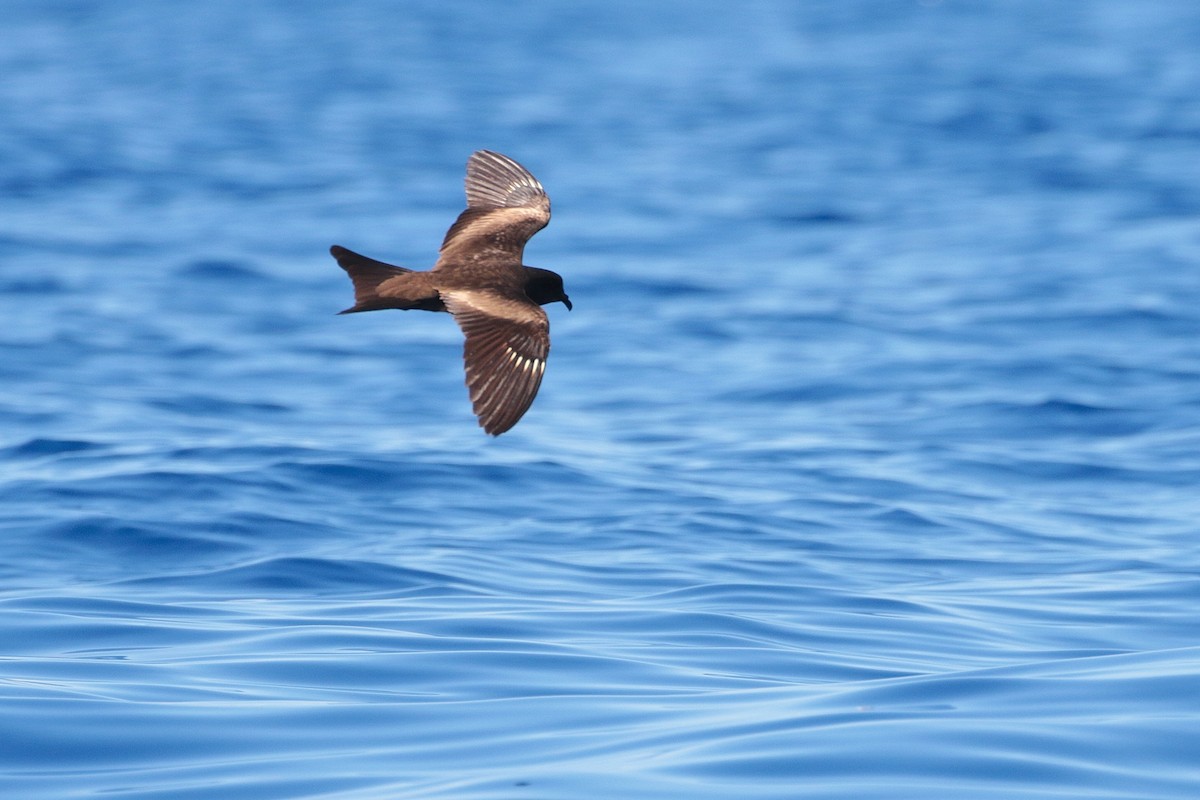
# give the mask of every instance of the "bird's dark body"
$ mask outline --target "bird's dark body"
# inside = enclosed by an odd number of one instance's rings
[[[447,311],[431,272],[421,272],[381,262],[336,245],[331,248],[331,254],[350,276],[356,289],[356,305],[339,312],[344,314],[385,309]],[[523,277],[521,289],[530,300],[541,305],[566,300],[561,276],[550,270],[522,265]],[[448,288],[462,288],[462,284],[477,286],[468,273],[467,280],[450,281],[444,285]],[[357,298],[360,291],[363,297],[360,302]]]
[[[497,153],[478,151],[468,161],[466,188],[468,205],[446,234],[437,263],[428,271],[416,271],[378,261],[335,245],[330,252],[353,281],[356,303],[341,314],[388,309],[440,311],[453,314],[465,334],[464,359],[472,402],[482,428],[496,436],[512,427],[529,407],[539,388],[549,350],[549,322],[539,306],[558,301],[571,308],[561,277],[553,271],[522,265],[523,248],[530,237],[547,224],[551,214],[549,200],[537,179],[515,161]]]

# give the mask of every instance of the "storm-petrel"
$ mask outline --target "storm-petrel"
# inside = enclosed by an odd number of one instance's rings
[[[437,261],[430,271],[415,271],[373,260],[336,245],[330,248],[333,256],[354,282],[355,305],[341,314],[384,309],[415,309],[450,312],[465,334],[464,357],[467,387],[480,425],[491,436],[511,429],[529,408],[540,386],[550,346],[548,317],[539,305],[559,301],[571,309],[560,274],[522,264],[524,244],[550,220],[550,201],[539,181],[516,161],[496,152],[481,150],[472,154],[467,162],[466,185],[467,206],[447,232]]]

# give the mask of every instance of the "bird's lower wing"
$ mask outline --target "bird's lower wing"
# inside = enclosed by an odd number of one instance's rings
[[[444,303],[465,334],[464,357],[467,384],[475,413],[485,431],[492,435],[499,435],[515,425],[531,405],[542,381],[549,350],[549,323],[545,311],[527,299],[518,299],[487,290],[453,290],[440,293]]]

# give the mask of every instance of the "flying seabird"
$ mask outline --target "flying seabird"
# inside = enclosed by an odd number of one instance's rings
[[[569,309],[573,308],[557,272],[522,265],[524,244],[550,220],[550,201],[539,181],[516,161],[496,152],[481,150],[469,156],[466,173],[467,206],[447,232],[437,261],[430,271],[415,271],[377,261],[336,245],[329,251],[354,282],[355,305],[339,313],[394,309],[450,312],[465,335],[464,355],[466,383],[480,426],[494,437],[512,428],[529,408],[540,386],[550,346],[548,317],[539,305],[560,301]]]

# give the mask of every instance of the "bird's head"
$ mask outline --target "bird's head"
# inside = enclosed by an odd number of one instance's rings
[[[574,307],[565,291],[561,276],[552,271],[533,267],[525,266],[526,276],[525,292],[530,299],[542,305],[554,302],[562,302],[570,310]]]

